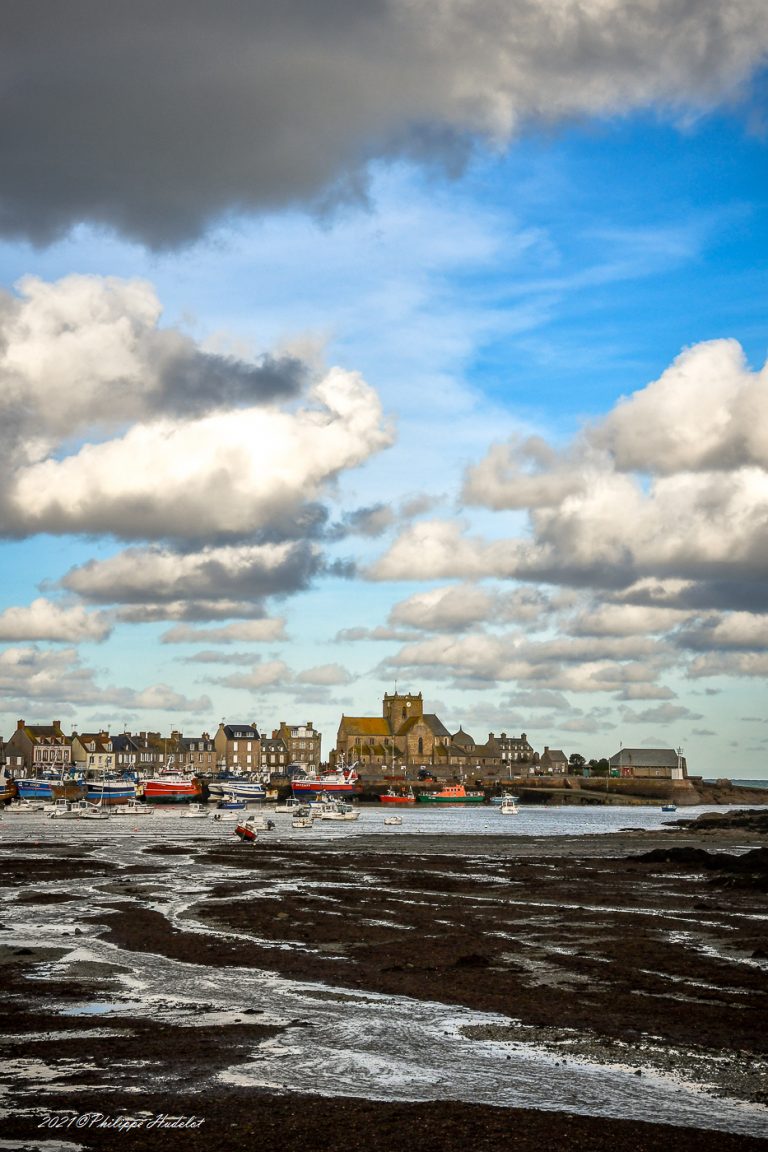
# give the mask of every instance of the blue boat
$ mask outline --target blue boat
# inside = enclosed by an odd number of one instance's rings
[[[92,802],[106,804],[121,804],[136,800],[136,786],[132,779],[111,774],[107,774],[86,781],[87,799]]]
[[[238,798],[235,794],[231,793],[224,796],[217,804],[217,808],[223,810],[238,810],[245,809],[247,800]]]

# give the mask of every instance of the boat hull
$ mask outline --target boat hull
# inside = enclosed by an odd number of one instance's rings
[[[293,781],[291,785],[293,794],[297,796],[304,796],[312,794],[350,795],[354,793],[354,783],[333,781],[329,782],[322,779],[310,780]]]
[[[16,780],[16,794],[22,799],[54,800],[59,799],[78,799],[84,796],[84,787],[76,782],[62,783],[39,778],[29,778]]]
[[[411,797],[407,796],[383,794],[379,796],[379,800],[382,804],[389,805],[413,805],[416,801],[415,796]]]
[[[200,787],[196,780],[188,781],[168,781],[153,779],[145,782],[143,790],[144,799],[150,803],[162,803],[175,804],[186,803],[199,800],[201,793]]]
[[[136,801],[136,786],[131,782],[113,782],[97,783],[87,783],[86,799],[92,802],[107,805],[119,805]]]
[[[417,798],[419,803],[439,805],[453,805],[482,804],[485,800],[483,793],[476,795],[470,793],[460,797],[448,796],[441,796],[438,794],[420,794]]]

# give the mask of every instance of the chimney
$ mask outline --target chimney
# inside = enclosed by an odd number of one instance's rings
[[[61,724],[60,720],[52,720],[52,727],[57,733],[61,733]]]

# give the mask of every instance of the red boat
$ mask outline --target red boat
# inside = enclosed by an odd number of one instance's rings
[[[143,794],[146,801],[150,802],[171,803],[176,804],[199,800],[201,795],[201,785],[195,777],[172,772],[166,772],[145,781],[143,785]]]
[[[408,804],[413,804],[417,801],[412,789],[407,792],[398,791],[393,788],[389,788],[387,792],[379,796],[380,802],[388,805],[393,804],[397,805]]]

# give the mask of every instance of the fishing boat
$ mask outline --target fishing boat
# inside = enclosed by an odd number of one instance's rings
[[[232,775],[208,782],[207,787],[209,796],[214,799],[221,798],[231,795],[236,799],[248,802],[266,799],[266,788],[264,784],[256,774],[249,775]]]
[[[35,801],[19,798],[7,805],[4,810],[5,813],[14,815],[19,814],[32,814],[36,812],[42,812],[45,808],[45,803],[43,800]]]
[[[388,826],[397,826],[402,825],[403,821],[401,816],[393,815],[391,816],[385,817],[383,823]]]
[[[483,791],[468,791],[462,783],[453,785],[446,785],[438,791],[432,792],[422,792],[418,794],[417,800],[422,803],[441,804],[470,804],[483,803],[485,798]]]
[[[379,796],[379,801],[384,804],[389,805],[410,805],[416,803],[416,797],[411,787],[407,792],[400,791],[391,786],[387,791]]]
[[[291,782],[291,788],[294,796],[300,797],[314,794],[325,793],[336,795],[352,794],[358,777],[355,764],[347,768],[342,762],[336,771],[307,773],[293,778]]]
[[[677,812],[677,806],[673,803],[662,805],[661,811],[666,813]]]
[[[133,779],[119,776],[115,773],[102,773],[94,776],[89,773],[86,777],[86,799],[93,802],[111,805],[122,805],[136,800],[136,785]]]
[[[81,778],[75,775],[71,768],[65,771],[63,765],[58,769],[54,767],[43,771],[34,776],[17,778],[15,782],[17,795],[23,799],[50,801],[60,799],[67,799],[72,800],[80,798],[84,795],[84,785]]]
[[[517,798],[511,795],[503,796],[499,811],[501,815],[517,814],[519,810],[516,802]]]
[[[292,817],[292,827],[296,829],[311,828],[314,823],[312,815],[296,815]]]
[[[198,801],[201,795],[201,785],[194,776],[176,771],[171,757],[166,768],[160,771],[156,776],[146,780],[143,785],[143,794],[146,801],[154,803],[170,803],[174,804]]]

